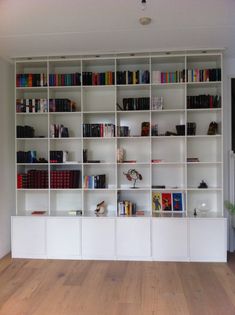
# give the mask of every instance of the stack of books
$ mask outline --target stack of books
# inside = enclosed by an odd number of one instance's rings
[[[58,99],[50,99],[49,102],[49,108],[50,112],[72,112],[76,111],[75,104],[76,103],[70,100],[71,99],[61,98],[62,99],[56,98]]]
[[[49,85],[52,86],[80,86],[81,84],[81,73],[79,73],[75,72],[77,73],[61,74],[49,74]]]
[[[40,112],[40,113],[44,112],[48,112],[47,99],[42,99],[44,98],[39,99],[35,99],[16,99],[16,112],[19,113],[35,113]]]
[[[126,215],[130,216],[131,215],[135,215],[136,213],[136,203],[130,202],[132,201],[124,200],[126,201],[122,201],[118,202],[118,214],[121,215]]]
[[[105,72],[100,73],[96,72],[83,72],[83,85],[113,85],[115,81],[115,73],[111,71],[107,71]]]
[[[17,138],[33,138],[34,136],[34,128],[30,126],[23,126],[17,125],[16,131],[17,133]]]
[[[187,96],[187,107],[188,109],[207,108],[220,108],[221,106],[221,96],[219,95],[198,95],[196,96]]]
[[[148,70],[138,70],[136,71],[117,71],[116,76],[117,80],[117,84],[149,84],[150,82],[150,74]]]
[[[115,125],[110,123],[111,124],[105,124],[101,123],[99,124],[83,124],[83,137],[114,137],[115,135]]]
[[[25,74],[16,74],[16,86],[19,87],[42,87],[47,86],[47,78],[45,73],[31,73]]]
[[[19,173],[17,176],[17,186],[18,188],[39,189],[48,188],[48,172],[45,170],[30,170],[26,173]]]

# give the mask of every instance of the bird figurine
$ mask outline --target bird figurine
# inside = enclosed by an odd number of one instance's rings
[[[97,205],[95,211],[96,214],[104,214],[105,210],[105,202],[103,201],[98,204]]]

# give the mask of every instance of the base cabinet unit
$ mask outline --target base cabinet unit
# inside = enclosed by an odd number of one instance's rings
[[[82,218],[82,253],[83,259],[115,259],[115,218],[107,218],[99,217],[101,218],[91,217]]]
[[[151,218],[117,218],[116,227],[116,238],[117,254],[117,258],[121,260],[151,260],[151,241],[150,237],[151,225]]]
[[[12,217],[12,258],[46,258],[46,218],[24,217]]]
[[[165,261],[226,262],[227,258],[227,220],[223,218],[201,218],[157,217],[153,218],[142,217],[140,218],[108,217],[31,217],[27,216],[23,217],[12,217],[12,258],[84,259],[119,260],[148,261]]]
[[[46,230],[47,258],[56,259],[77,259],[81,258],[81,218],[67,218],[59,217],[57,218],[51,217],[47,219],[46,226]]]
[[[189,221],[189,252],[191,261],[220,262],[227,262],[227,220],[224,218],[208,218],[210,219],[202,218],[190,218]]]
[[[160,261],[189,261],[188,244],[188,222],[187,218],[152,218],[152,254],[153,260]]]

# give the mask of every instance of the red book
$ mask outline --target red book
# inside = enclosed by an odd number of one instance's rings
[[[162,210],[165,211],[171,211],[172,209],[172,198],[171,193],[162,193]]]

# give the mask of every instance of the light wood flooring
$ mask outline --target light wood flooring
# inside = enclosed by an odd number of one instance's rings
[[[0,315],[166,315],[170,314],[175,315],[191,314],[196,315],[235,315],[235,255],[230,255],[228,263],[193,263],[125,262],[91,261],[72,261],[12,259],[8,256],[0,260]]]

